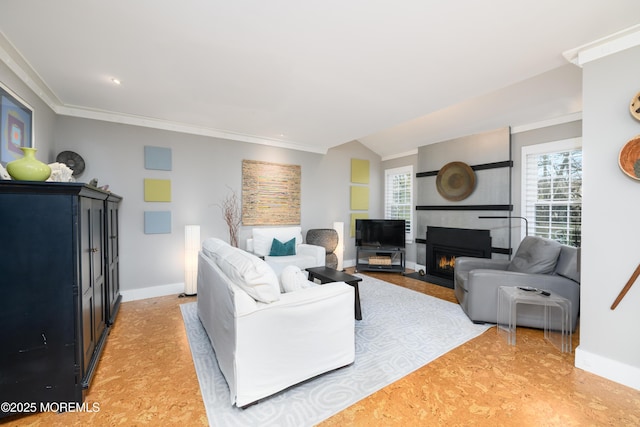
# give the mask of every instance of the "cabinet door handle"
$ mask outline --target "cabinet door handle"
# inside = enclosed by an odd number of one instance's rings
[[[95,247],[93,248],[92,248],[89,250],[93,253],[95,253],[99,251],[99,249]]]

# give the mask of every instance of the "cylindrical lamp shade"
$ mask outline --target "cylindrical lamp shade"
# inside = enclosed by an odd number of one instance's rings
[[[200,241],[200,225],[185,225],[185,289],[184,293],[189,296],[197,294],[197,285],[198,253],[200,249],[201,242]]]

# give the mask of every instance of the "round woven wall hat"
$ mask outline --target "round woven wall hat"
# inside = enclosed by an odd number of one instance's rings
[[[476,182],[475,174],[471,167],[465,163],[461,162],[451,162],[442,167],[438,173],[436,181],[436,186],[440,195],[446,199],[452,201],[459,201],[468,197],[474,190]]]
[[[627,142],[622,148],[619,154],[619,166],[624,173],[631,178],[636,180],[640,180],[640,134]]]

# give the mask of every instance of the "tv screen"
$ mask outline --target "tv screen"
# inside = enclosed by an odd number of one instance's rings
[[[362,247],[385,248],[405,248],[405,220],[367,219],[356,219],[356,246]]]

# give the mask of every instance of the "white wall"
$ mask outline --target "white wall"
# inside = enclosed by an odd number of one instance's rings
[[[640,343],[637,332],[640,322],[640,283],[636,283],[614,311],[609,308],[640,262],[640,227],[637,222],[640,217],[640,183],[624,175],[617,165],[619,149],[630,139],[640,133],[640,123],[629,114],[629,102],[640,89],[640,46],[583,65],[583,201],[580,345],[576,352],[576,366],[640,390]]]

